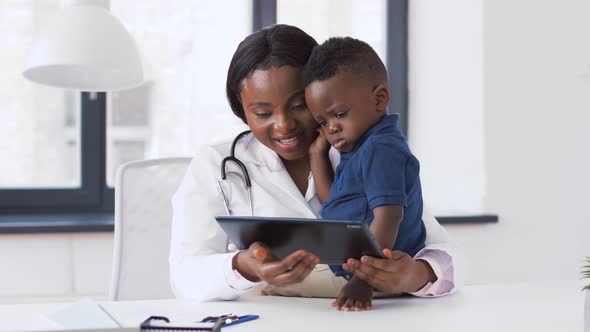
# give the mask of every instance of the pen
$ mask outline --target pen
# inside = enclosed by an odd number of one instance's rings
[[[224,322],[223,323],[222,327],[227,326],[234,325],[254,320],[259,318],[259,315],[247,315],[239,316],[231,314],[226,314],[228,315],[216,316],[209,316],[201,320],[201,322],[213,322],[218,320],[222,320]]]
[[[235,319],[227,319],[230,321],[223,324],[223,327],[228,326],[234,325],[254,320],[259,318],[259,315],[242,315],[244,316],[239,316]]]

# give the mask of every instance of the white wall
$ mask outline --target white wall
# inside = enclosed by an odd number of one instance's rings
[[[29,235],[0,235],[0,303],[24,303],[58,301],[87,297],[98,299],[106,299],[111,275],[111,270],[113,246],[113,233],[85,233]]]
[[[430,16],[431,20],[413,21],[411,29],[443,39],[449,47],[440,49],[422,48],[432,52],[413,56],[411,66],[421,66],[415,61],[425,58],[442,68],[437,72],[448,72],[447,80],[435,80],[440,86],[438,95],[432,83],[412,85],[414,89],[430,87],[429,101],[421,101],[433,109],[416,109],[421,103],[413,103],[411,112],[421,111],[422,121],[430,115],[436,118],[436,125],[452,132],[451,138],[462,132],[463,140],[455,140],[456,149],[446,155],[435,151],[440,148],[432,137],[418,150],[425,154],[432,153],[443,160],[421,159],[441,165],[440,173],[448,172],[453,180],[456,172],[447,166],[466,161],[468,169],[459,168],[477,184],[484,182],[481,205],[482,211],[498,213],[501,219],[498,224],[447,227],[458,242],[463,245],[467,259],[467,283],[520,281],[542,279],[577,279],[583,257],[590,254],[590,211],[586,208],[590,193],[590,155],[586,146],[590,139],[590,132],[586,127],[590,120],[590,20],[586,17],[590,10],[590,2],[582,0],[552,1],[514,0],[478,0],[479,6],[470,0],[412,2],[414,15],[421,17],[430,15],[431,6],[437,7],[436,17]],[[465,102],[455,90],[472,91],[470,84],[483,87],[483,98],[479,104],[470,94]],[[478,52],[468,47],[474,45],[472,31],[480,34],[483,50],[481,59],[469,59]],[[441,33],[441,21],[455,27],[464,22],[463,30],[450,31],[446,25]],[[473,168],[482,151],[485,168]],[[450,113],[450,119],[435,113],[442,110]],[[450,198],[463,199],[450,190]],[[450,66],[456,71],[452,73],[445,66]],[[463,60],[466,66],[456,66]],[[442,193],[446,188],[434,188]],[[482,68],[472,67],[481,62]],[[479,124],[480,110],[483,121]],[[469,78],[479,79],[470,83]]]

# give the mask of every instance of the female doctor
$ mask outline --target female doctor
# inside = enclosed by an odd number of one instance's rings
[[[320,260],[311,253],[300,250],[281,260],[261,255],[260,244],[254,244],[247,250],[237,252],[213,217],[227,214],[227,207],[235,215],[243,215],[318,218],[321,206],[310,171],[309,150],[317,135],[317,125],[306,106],[302,81],[303,68],[316,41],[300,29],[285,25],[275,25],[252,34],[240,43],[232,59],[228,72],[226,87],[227,96],[233,112],[249,126],[252,132],[236,140],[234,156],[246,167],[251,183],[251,193],[246,188],[244,171],[234,162],[225,162],[226,180],[221,179],[222,160],[231,154],[231,141],[202,149],[193,160],[172,202],[174,211],[171,237],[170,276],[172,289],[178,298],[203,300],[218,299],[234,299],[251,290],[271,295],[336,297],[347,280],[333,276],[328,267],[317,264]],[[439,296],[454,292],[458,288],[457,257],[445,231],[434,218],[425,214],[423,218],[427,232],[426,247],[413,258],[404,253],[394,252],[391,258],[350,261],[345,266],[378,289],[391,293],[409,293],[419,296]],[[345,310],[370,308],[355,308],[353,304],[345,304]],[[331,157],[335,167],[338,161],[336,153]]]

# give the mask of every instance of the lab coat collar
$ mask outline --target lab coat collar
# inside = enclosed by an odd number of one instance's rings
[[[284,166],[279,156],[273,151],[258,141],[252,133],[250,133],[239,141],[238,146],[236,149],[236,156],[245,163],[252,163],[258,165],[264,166],[272,172],[277,172],[283,170]],[[240,151],[248,151],[248,153],[240,153]]]
[[[267,180],[279,188],[279,192],[283,192],[290,196],[293,206],[299,206],[298,210],[305,213],[307,218],[317,218],[316,214],[310,209],[309,202],[316,194],[313,182],[313,178],[308,178],[308,189],[304,197],[301,193],[286,170],[283,163],[278,154],[258,141],[253,134],[249,134],[240,140],[236,149],[236,156],[243,162],[263,166],[269,171]]]

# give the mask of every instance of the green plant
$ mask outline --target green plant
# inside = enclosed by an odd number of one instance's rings
[[[583,266],[582,273],[582,279],[590,279],[590,256],[587,256],[585,260],[585,265]],[[583,290],[590,290],[590,283],[583,288]]]

